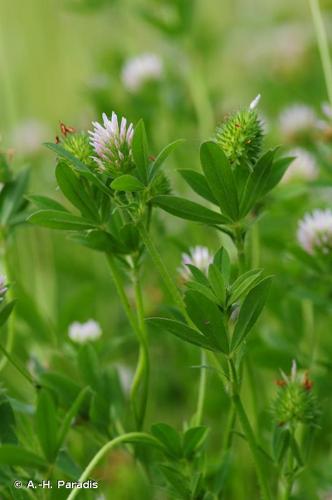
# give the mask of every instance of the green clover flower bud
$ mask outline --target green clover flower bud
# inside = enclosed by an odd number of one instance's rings
[[[74,132],[65,136],[62,146],[69,152],[81,161],[92,168],[96,167],[95,163],[92,157],[94,153],[93,149],[90,143],[89,135],[85,132]]]
[[[248,109],[241,110],[229,116],[221,126],[217,128],[216,135],[216,140],[219,145],[233,166],[242,164],[251,166],[256,162],[261,152],[263,137],[263,127],[258,115],[256,108],[260,98],[259,94],[250,105]]]
[[[292,371],[289,377],[282,373],[282,379],[277,381],[278,393],[272,407],[274,418],[279,426],[293,426],[299,423],[305,424],[309,426],[316,426],[319,415],[319,411],[316,398],[312,391],[312,382],[308,377],[306,372],[301,377],[297,372],[296,364],[293,360]]]

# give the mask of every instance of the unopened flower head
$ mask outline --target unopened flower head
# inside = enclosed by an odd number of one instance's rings
[[[282,180],[283,183],[288,183],[294,181],[310,181],[316,179],[318,176],[318,170],[315,158],[311,153],[302,148],[297,148],[289,152],[290,156],[294,156],[295,158],[287,170]]]
[[[189,253],[182,253],[182,263],[178,270],[182,279],[185,281],[189,280],[191,276],[191,273],[188,265],[192,265],[196,267],[206,274],[207,274],[209,265],[212,263],[213,259],[212,255],[210,253],[208,248],[203,246],[196,246],[189,249]]]
[[[282,135],[288,140],[292,141],[292,140],[308,136],[314,131],[317,125],[317,118],[312,108],[303,104],[295,104],[284,109],[279,116],[279,124]]]
[[[163,71],[163,64],[161,58],[155,54],[146,53],[129,59],[125,64],[122,71],[122,80],[123,84],[128,91],[135,93],[141,89],[146,82],[160,79]]]
[[[297,234],[297,238],[299,243],[304,250],[311,255],[318,254],[326,255],[332,253],[332,211],[328,209],[323,210],[317,209],[311,213],[305,215],[303,219],[299,222]]]
[[[0,275],[0,303],[4,298],[8,289],[8,287],[6,283],[6,278],[4,275]]]
[[[131,122],[128,126],[126,118],[122,118],[120,124],[116,114],[113,112],[110,120],[104,112],[102,116],[103,120],[103,124],[96,122],[92,122],[93,130],[89,131],[90,139],[90,143],[94,151],[94,159],[98,167],[101,172],[106,172],[114,176],[130,171],[134,166],[132,152],[132,141],[134,132],[134,128]]]
[[[319,414],[319,410],[317,402],[312,390],[313,384],[309,377],[307,371],[302,374],[298,373],[295,361],[293,361],[290,376],[286,376],[282,371],[282,378],[276,382],[278,388],[278,392],[272,407],[273,415],[275,420],[279,426],[292,426],[301,423],[311,426],[317,425]]]
[[[260,94],[250,103],[249,107],[233,114],[227,118],[221,126],[216,130],[216,140],[231,163],[235,166],[240,164],[251,165],[256,162],[261,152],[263,137],[263,127],[257,112],[257,106],[260,99]]]
[[[89,341],[93,341],[98,339],[101,335],[102,331],[100,325],[94,320],[91,319],[84,323],[77,322],[73,322],[69,327],[68,333],[69,337],[73,342],[80,343],[85,343]]]
[[[92,147],[90,143],[89,135],[85,132],[79,132],[66,135],[62,144],[63,147],[82,162],[91,167],[94,168],[96,164],[92,157],[94,152]]]

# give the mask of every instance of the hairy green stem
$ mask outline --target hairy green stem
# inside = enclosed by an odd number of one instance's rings
[[[139,322],[137,321],[124,289],[123,282],[113,255],[107,253],[107,258],[108,262],[116,289],[130,324],[138,339],[140,346],[139,360],[131,391],[131,400],[135,416],[136,424],[140,429],[143,425],[145,415],[147,396],[148,375],[149,373],[147,347],[145,332],[141,327],[143,320],[143,312],[141,298],[138,307]],[[141,403],[137,404],[136,397],[140,386],[142,386],[141,398],[142,397]],[[135,285],[136,294],[140,295],[140,292],[138,292]]]
[[[195,416],[195,425],[197,426],[201,425],[202,421],[204,405],[206,389],[207,376],[206,369],[206,365],[205,367],[207,357],[205,351],[201,348],[201,364],[200,375],[199,388],[198,395],[197,408]]]
[[[319,0],[309,0],[312,17],[317,39],[318,46],[323,70],[330,105],[332,108],[332,66],[326,30],[324,24],[319,2]]]
[[[118,445],[126,443],[129,443],[141,440],[148,444],[155,445],[159,446],[159,442],[154,437],[147,434],[140,432],[134,432],[125,434],[119,436],[106,443],[95,455],[91,460],[83,472],[77,482],[83,482],[88,479],[90,475],[95,468],[98,464],[106,455],[109,452]],[[71,492],[67,498],[67,500],[72,500],[78,495],[81,490],[75,487]]]

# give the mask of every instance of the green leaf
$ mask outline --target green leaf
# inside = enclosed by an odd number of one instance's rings
[[[183,219],[215,225],[227,223],[227,219],[221,215],[199,204],[179,197],[167,195],[160,195],[162,196],[157,196],[151,199],[151,203],[158,206],[169,213]]]
[[[95,229],[96,230],[91,230],[84,233],[78,233],[70,234],[70,239],[75,242],[92,249],[98,251],[110,253],[125,253],[125,249],[121,247],[112,235],[103,231]]]
[[[15,214],[22,204],[24,199],[23,197],[27,187],[29,176],[29,170],[25,169],[18,174],[14,180],[7,183],[4,187],[1,193],[0,202],[0,221],[1,225],[5,225],[9,223],[11,217],[15,215]]]
[[[214,257],[213,263],[216,265],[221,272],[226,286],[229,284],[231,275],[231,265],[230,258],[228,254],[228,253],[224,247],[221,247],[217,252]]]
[[[267,194],[270,191],[276,186],[278,185],[291,163],[294,161],[295,157],[284,157],[273,162],[271,170],[268,179],[267,179],[265,188],[263,191],[263,195]]]
[[[48,209],[67,212],[69,211],[62,205],[57,201],[48,197],[44,196],[36,195],[28,195],[30,196],[26,196],[26,198],[36,205],[38,208],[43,209]]]
[[[59,157],[69,161],[70,165],[72,165],[75,170],[88,179],[92,183],[107,195],[111,195],[111,192],[98,176],[93,173],[87,165],[86,165],[59,144],[49,143],[45,143],[46,147],[56,153]]]
[[[72,402],[77,396],[81,389],[81,388],[73,379],[66,376],[62,374],[55,372],[48,371],[40,374],[39,378],[39,382],[43,387],[48,389],[55,393],[58,401],[62,404],[68,407],[71,406]]]
[[[132,144],[132,149],[134,161],[138,172],[139,176],[144,184],[147,182],[148,166],[149,161],[148,156],[148,145],[146,133],[144,124],[143,120],[140,120],[135,127],[133,139]]]
[[[262,311],[265,304],[271,283],[271,277],[267,277],[251,290],[245,299],[241,307],[238,319],[235,326],[234,332],[232,337],[231,348],[232,351],[236,349],[245,339],[256,322]]]
[[[208,299],[207,297],[199,292],[191,290],[188,290],[185,295],[185,302],[189,316],[195,325],[216,349],[226,353],[229,351],[227,334],[225,327],[222,313],[216,304]]]
[[[15,431],[16,422],[14,412],[9,400],[7,396],[3,392],[0,396],[0,442],[3,443],[12,443],[12,444],[17,442]]]
[[[180,436],[176,430],[170,426],[164,423],[158,423],[151,426],[151,432],[165,447],[169,455],[174,458],[178,458],[178,459],[182,457],[182,445]]]
[[[132,175],[127,174],[118,177],[112,181],[111,186],[111,188],[117,191],[132,192],[139,191],[144,189],[144,184],[143,186],[142,182]]]
[[[188,289],[197,291],[204,295],[206,298],[215,303],[218,304],[219,302],[217,298],[210,288],[210,285],[206,286],[199,282],[195,281],[189,281],[189,282],[185,284],[187,285]]]
[[[223,276],[217,265],[213,264],[210,264],[208,272],[208,276],[211,287],[216,296],[219,300],[221,304],[224,304],[226,299],[226,288]]]
[[[193,427],[187,430],[184,435],[183,442],[183,448],[185,457],[189,458],[189,457],[203,445],[209,432],[208,428],[204,426],[196,426],[198,427]]]
[[[156,175],[160,169],[160,168],[164,162],[177,146],[183,143],[184,141],[183,139],[179,139],[169,144],[159,153],[157,157],[153,162],[150,169],[149,176],[149,181],[151,181]]]
[[[230,217],[234,221],[239,220],[239,207],[237,190],[231,166],[226,156],[219,146],[214,142],[210,141],[202,144],[200,152],[202,167],[210,189],[218,203],[222,212]]]
[[[56,171],[55,172],[57,181],[60,188],[65,197],[72,203],[72,205],[78,209],[84,217],[94,220],[98,220],[98,211],[93,201],[86,191],[85,186],[77,174],[64,162],[59,162],[56,167]]]
[[[200,173],[190,169],[179,169],[178,171],[195,193],[212,203],[218,205],[218,203],[211,190],[209,186],[205,177]]]
[[[210,341],[209,339],[195,330],[189,327],[185,324],[181,322],[164,318],[150,318],[146,320],[148,324],[154,328],[159,331],[166,331],[191,344],[213,351],[218,350]]]
[[[41,210],[29,216],[27,220],[31,223],[44,227],[55,229],[66,230],[79,230],[90,229],[94,228],[94,224],[90,221],[86,219],[80,217],[66,212],[55,210]]]
[[[253,269],[238,277],[236,281],[232,285],[230,291],[230,296],[228,300],[228,304],[233,304],[240,298],[247,293],[257,284],[260,277],[262,276],[263,270],[259,269]]]
[[[208,279],[205,274],[205,273],[195,266],[191,264],[186,264],[186,268],[187,266],[190,270],[195,280],[205,286],[209,287],[209,283]]]
[[[79,411],[89,390],[89,387],[84,387],[80,392],[69,409],[64,418],[58,433],[57,440],[57,450],[59,450],[63,443],[69,431],[72,424],[74,418]]]
[[[258,200],[263,196],[266,191],[272,168],[273,159],[276,151],[276,149],[267,152],[259,159],[255,166],[246,183],[242,196],[240,206],[240,212],[242,218],[248,213]]]
[[[175,490],[177,494],[175,498],[180,498],[184,500],[188,500],[192,498],[189,482],[187,478],[177,469],[173,467],[164,464],[160,464],[159,467],[162,472],[167,480],[172,486]]]
[[[50,463],[53,463],[57,450],[57,437],[58,427],[56,417],[56,408],[53,399],[48,391],[44,389],[39,391],[36,412],[36,432],[42,449],[45,456]]]
[[[42,469],[47,467],[47,464],[43,458],[19,446],[9,444],[5,444],[0,446],[0,464],[3,465],[12,466],[27,467],[33,469]]]
[[[8,319],[16,303],[16,300],[12,300],[12,301],[0,307],[0,327],[4,325]]]

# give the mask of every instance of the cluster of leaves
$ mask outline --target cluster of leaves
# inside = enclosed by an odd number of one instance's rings
[[[189,265],[193,277],[187,284],[187,288],[184,299],[188,315],[196,329],[178,320],[163,318],[150,318],[149,323],[158,330],[167,331],[187,342],[215,352],[221,352],[228,355],[236,351],[245,340],[256,322],[264,306],[272,277],[264,277],[261,269],[253,269],[241,275],[231,282],[231,269],[229,257],[224,247],[215,254],[214,261],[209,267],[207,276],[199,269],[193,265]],[[228,326],[232,323],[232,329]]]
[[[29,222],[49,228],[72,231],[71,239],[90,248],[119,256],[137,252],[139,248],[139,239],[136,227],[136,218],[143,217],[145,208],[151,198],[158,192],[164,192],[168,190],[167,180],[160,171],[162,165],[172,151],[182,141],[175,141],[164,148],[155,159],[150,159],[148,155],[148,145],[144,126],[141,121],[136,127],[133,139],[132,152],[135,166],[130,174],[120,174],[115,178],[108,174],[99,173],[90,163],[84,162],[60,144],[48,144],[46,145],[58,155],[58,162],[56,168],[56,177],[59,188],[69,203],[79,211],[79,215],[73,213],[57,201],[44,196],[31,196],[30,198],[40,209],[29,217]]]
[[[197,203],[173,196],[157,196],[151,202],[170,213],[184,219],[205,223],[214,226],[219,226],[222,230],[229,231],[231,227],[241,222],[255,207],[279,182],[291,162],[292,158],[275,159],[276,149],[269,151],[261,156],[251,169],[240,170],[240,176],[232,167],[224,152],[216,142],[210,141],[202,144],[200,155],[203,174],[189,169],[180,170],[181,174],[195,193],[219,208],[221,213],[209,209]]]

